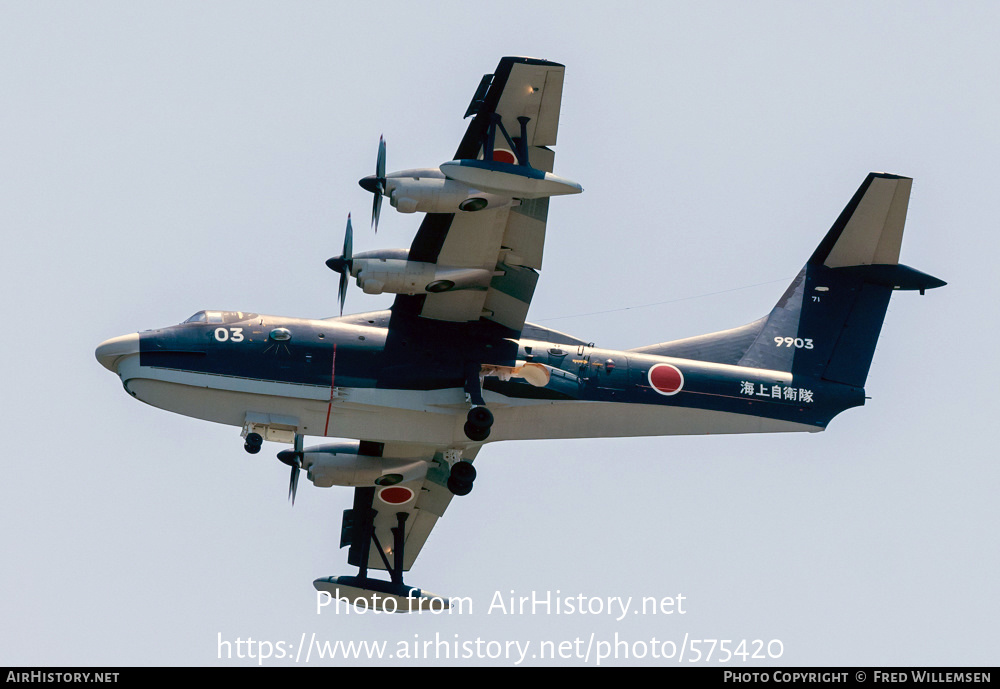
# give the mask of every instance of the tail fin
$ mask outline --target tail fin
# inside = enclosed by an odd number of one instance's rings
[[[742,328],[644,348],[637,351],[715,361],[720,353],[727,363],[782,371],[862,387],[866,379],[892,290],[920,290],[943,286],[943,281],[897,263],[912,179],[883,173],[870,173],[805,265],[767,317]]]

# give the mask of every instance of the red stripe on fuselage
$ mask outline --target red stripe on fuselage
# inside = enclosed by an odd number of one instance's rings
[[[333,348],[331,366],[331,375],[330,394],[324,430],[324,436],[326,436],[328,432],[329,423],[334,395],[335,389],[335,370],[336,348],[336,343],[334,343]]]

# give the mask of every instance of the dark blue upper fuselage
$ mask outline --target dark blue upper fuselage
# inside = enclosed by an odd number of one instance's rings
[[[506,381],[487,376],[483,389],[514,398],[618,402],[667,405],[731,412],[824,427],[834,415],[848,408],[864,404],[864,391],[860,388],[766,370],[663,357],[643,353],[596,349],[534,325],[530,334],[541,339],[513,341],[452,337],[446,323],[413,338],[390,330],[390,311],[323,320],[296,319],[237,312],[201,312],[182,324],[140,333],[140,365],[243,378],[318,386],[426,390],[464,387],[469,364],[512,366],[519,360],[551,366],[550,383],[538,388],[518,377]],[[667,362],[683,374],[683,388],[675,394],[662,394],[653,387],[649,369]]]

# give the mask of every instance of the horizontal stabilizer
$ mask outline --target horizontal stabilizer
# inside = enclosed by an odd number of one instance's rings
[[[862,266],[849,266],[835,269],[837,275],[860,277],[866,283],[877,284],[896,290],[910,291],[917,290],[922,294],[927,290],[943,286],[948,283],[935,277],[901,264],[875,264]]]

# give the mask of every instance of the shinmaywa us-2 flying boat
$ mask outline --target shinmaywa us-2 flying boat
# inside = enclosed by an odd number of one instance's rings
[[[151,405],[193,417],[240,427],[247,452],[258,453],[264,440],[291,444],[277,456],[291,467],[289,497],[294,501],[300,471],[319,487],[354,486],[353,508],[344,511],[340,543],[358,574],[315,580],[315,588],[341,598],[400,612],[448,600],[403,584],[403,577],[454,496],[470,493],[476,473],[472,462],[485,442],[506,440],[807,431],[822,431],[836,414],[866,402],[863,388],[892,291],[937,288],[945,282],[898,263],[911,178],[871,172],[769,314],[739,328],[622,351],[611,350],[525,321],[541,268],[549,198],[582,192],[580,185],[552,174],[565,66],[538,59],[507,57],[481,81],[465,114],[471,121],[453,159],[437,167],[385,173],[385,144],[380,142],[375,173],[359,183],[375,195],[372,222],[376,229],[383,196],[400,212],[425,214],[410,248],[353,253],[350,216],[342,255],[325,262],[340,275],[340,314],[350,278],[368,294],[397,294],[390,310],[314,320],[227,311],[200,311],[179,325],[111,338],[96,348],[97,360],[120,377],[128,394]],[[304,436],[355,439],[304,448]],[[370,578],[370,570],[386,570],[390,580]]]

